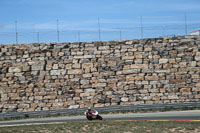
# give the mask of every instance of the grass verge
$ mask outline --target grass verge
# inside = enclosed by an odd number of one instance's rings
[[[16,126],[10,127],[0,127],[0,133],[14,133],[12,132],[19,133],[36,133],[34,132],[41,133],[77,133],[81,132],[82,133],[86,132],[95,133],[112,133],[110,132],[119,133],[137,133],[141,132],[158,133],[172,133],[177,132],[175,133],[182,132],[186,132],[191,133],[196,132],[200,132],[200,122],[186,121],[92,121],[90,122],[71,122],[56,124],[33,125]]]

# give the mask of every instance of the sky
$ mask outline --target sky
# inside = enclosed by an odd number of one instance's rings
[[[135,39],[144,38],[165,36],[182,35],[189,34],[191,31],[200,29],[200,0],[0,0],[0,44],[24,43],[45,42],[65,42],[88,41],[98,41]]]

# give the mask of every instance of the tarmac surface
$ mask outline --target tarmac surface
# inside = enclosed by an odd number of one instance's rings
[[[147,121],[171,121],[169,120],[176,121],[200,121],[200,110],[193,110],[189,111],[179,111],[161,112],[143,113],[137,113],[119,114],[99,114],[104,118],[102,119],[106,121],[115,120],[125,120],[138,121],[142,120]],[[12,120],[0,121],[0,127],[11,126],[29,125],[38,124],[47,124],[56,123],[81,121],[88,121],[84,115],[80,116],[69,116],[57,117],[39,118],[26,119],[16,120]]]

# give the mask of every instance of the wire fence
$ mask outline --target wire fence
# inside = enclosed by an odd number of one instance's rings
[[[8,31],[8,32],[0,30],[0,44],[12,44],[31,43],[54,42],[83,42],[102,41],[123,40],[127,40],[145,38],[151,38],[164,37],[184,35],[189,35],[191,31],[198,30],[200,29],[200,22],[196,21],[190,22],[187,21],[185,16],[185,21],[184,21],[177,23],[154,24],[151,24],[143,23],[142,17],[140,18],[140,22],[136,27],[129,25],[125,25],[122,27],[118,28],[112,28],[115,27],[110,28],[102,23],[101,24],[99,19],[98,18],[98,23],[96,23],[96,28],[92,28],[78,29],[80,28],[69,29],[60,25],[59,26],[59,21],[57,19],[57,25],[54,29],[48,30],[42,30],[38,31],[30,30],[21,30],[17,27],[18,25],[17,21],[15,22],[15,26],[11,27],[15,30]]]

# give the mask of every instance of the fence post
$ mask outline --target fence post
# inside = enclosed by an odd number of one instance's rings
[[[166,35],[166,31],[165,26],[162,27],[163,31],[163,37],[167,36]]]
[[[187,35],[187,14],[185,12],[185,35]]]
[[[141,28],[141,38],[143,38],[143,20],[142,16],[140,16],[140,20]]]
[[[17,26],[17,21],[15,21],[15,26],[16,38],[16,44],[18,44],[18,32],[17,29],[18,31]]]
[[[120,28],[120,40],[122,40],[122,32]]]
[[[59,43],[59,20],[57,18],[57,40]]]
[[[78,40],[80,43],[80,31],[78,31]]]
[[[98,17],[98,29],[99,33],[98,31],[99,35],[99,41],[101,41],[101,36],[100,23],[100,19]]]
[[[37,40],[39,44],[39,32],[37,32]]]

